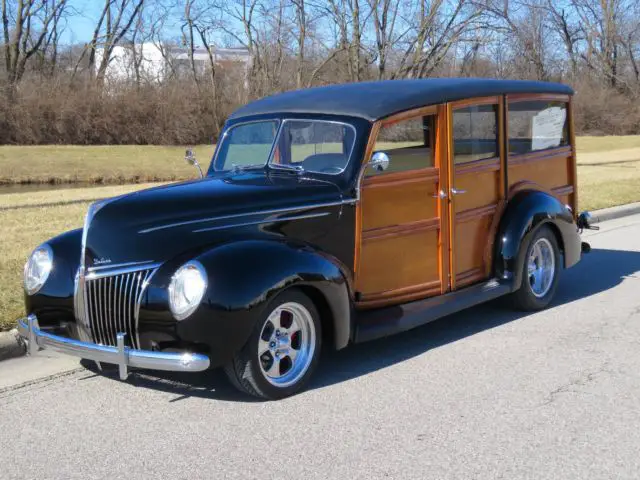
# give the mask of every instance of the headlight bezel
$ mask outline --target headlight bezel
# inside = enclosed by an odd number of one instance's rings
[[[54,258],[53,251],[49,244],[43,243],[33,250],[24,266],[23,275],[23,287],[28,296],[32,296],[40,291],[47,281],[53,269],[53,264]],[[48,262],[40,276],[34,284],[29,284],[28,281],[31,278],[35,279],[36,277],[32,275],[28,277],[32,271],[31,268],[36,260],[36,254],[40,254],[42,253],[46,254],[46,261]]]
[[[190,260],[179,267],[171,278],[168,289],[168,299],[171,312],[174,318],[179,321],[187,318],[193,314],[201,304],[208,287],[208,278],[204,266],[196,260]],[[201,283],[195,287],[199,289],[189,299],[185,293],[185,282],[190,278],[184,278],[185,275],[193,275],[195,272],[200,278],[191,277],[191,281],[198,281]],[[178,304],[178,299],[184,304]]]

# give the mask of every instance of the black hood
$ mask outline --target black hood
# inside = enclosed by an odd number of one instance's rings
[[[343,199],[337,186],[329,182],[301,177],[288,173],[275,175],[261,171],[257,172],[245,172],[168,185],[140,191],[105,201],[95,212],[89,224],[86,240],[86,267],[146,261],[161,262],[187,251],[225,241],[231,235],[238,235],[238,228],[266,218],[277,218],[281,211],[291,208],[293,212],[283,212],[283,215],[295,215],[298,209],[304,212],[314,205],[338,203]],[[323,223],[328,226],[330,218],[326,218]]]

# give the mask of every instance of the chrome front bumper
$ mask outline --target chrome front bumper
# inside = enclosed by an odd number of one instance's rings
[[[206,355],[193,353],[185,353],[159,352],[144,350],[138,350],[125,346],[125,333],[117,333],[117,347],[100,345],[76,340],[44,332],[39,327],[36,315],[30,315],[18,321],[18,328],[20,335],[28,341],[28,351],[30,355],[37,353],[39,349],[48,349],[90,360],[118,365],[120,378],[124,381],[128,375],[128,367],[169,371],[196,372],[206,370],[210,364],[210,360]]]

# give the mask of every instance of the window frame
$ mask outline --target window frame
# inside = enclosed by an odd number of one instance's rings
[[[207,174],[207,175],[232,171],[231,169],[219,169],[218,167],[219,155],[225,141],[231,131],[238,127],[256,123],[276,122],[276,132],[267,159],[264,166],[268,164],[274,152],[274,148],[277,144],[277,140],[282,126],[282,119],[275,117],[274,118],[258,119],[245,121],[233,124],[226,128],[218,139]]]
[[[486,97],[473,97],[448,103],[449,107],[448,122],[449,126],[447,134],[448,150],[448,161],[453,170],[463,170],[472,169],[486,164],[493,163],[497,160],[502,162],[504,140],[506,135],[505,126],[505,118],[506,112],[503,111],[503,95],[497,95]],[[454,151],[453,118],[455,111],[464,108],[485,105],[495,105],[497,108],[496,112],[497,116],[497,155],[490,157],[459,164],[455,164]]]
[[[354,125],[343,121],[322,119],[306,118],[294,118],[290,117],[281,120],[267,163],[265,164],[268,168],[279,169],[287,169],[289,168],[273,162],[273,160],[276,149],[280,144],[286,123],[299,121],[302,122],[314,122],[335,124],[345,127],[349,127],[353,133],[353,139],[349,153],[347,155],[347,160],[344,166],[340,172],[331,173],[323,172],[318,172],[314,170],[305,170],[305,172],[315,174],[333,176],[342,175],[347,169],[351,163],[351,161],[355,147],[357,138],[357,130]]]
[[[525,94],[517,94],[505,95],[505,110],[504,114],[505,118],[504,133],[506,140],[506,153],[507,163],[514,159],[524,158],[530,156],[545,155],[556,150],[568,149],[573,149],[574,142],[572,138],[573,133],[572,118],[573,113],[572,108],[572,98],[570,95],[558,94],[543,94],[527,93]],[[533,150],[523,153],[510,152],[510,147],[509,123],[510,105],[514,103],[522,103],[524,102],[561,102],[565,104],[565,109],[567,116],[565,122],[565,126],[567,134],[567,139],[566,144],[539,150]]]

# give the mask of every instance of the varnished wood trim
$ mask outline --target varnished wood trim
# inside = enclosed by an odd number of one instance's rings
[[[486,171],[496,171],[500,170],[500,157],[494,157],[493,158],[478,160],[462,164],[455,165],[455,173],[459,175],[471,173],[476,173]]]
[[[456,286],[456,282],[455,273],[456,269],[455,248],[455,240],[456,222],[451,220],[455,219],[455,207],[450,194],[447,199],[448,206],[448,210],[447,214],[449,219],[448,252],[444,252],[448,255],[450,275],[448,281],[451,290],[455,290]],[[452,103],[446,105],[447,147],[446,152],[447,172],[448,184],[450,188],[455,186],[455,169],[453,163],[453,112]]]
[[[481,218],[486,216],[493,215],[496,211],[498,207],[498,203],[484,206],[465,210],[456,214],[456,222],[460,223]]]
[[[485,273],[482,268],[475,268],[461,273],[456,275],[457,279],[458,287],[465,286],[482,280],[486,277]]]
[[[363,213],[362,202],[361,200],[357,202],[355,216],[356,223],[355,227],[354,266],[354,284],[357,284],[359,273],[359,268],[361,255],[362,239],[362,229],[363,221],[362,217]],[[362,164],[366,163],[371,156],[374,148],[381,125],[381,122],[374,122],[371,129],[364,156],[360,163]]]
[[[441,199],[437,198],[437,210],[440,221],[440,230],[438,238],[438,264],[441,286],[441,294],[446,293],[449,289],[450,266],[449,257],[450,244],[449,241],[450,220],[449,211],[449,199],[447,195],[447,198]],[[435,164],[439,169],[440,174],[438,188],[445,192],[449,192],[449,180],[447,151],[448,141],[448,134],[447,105],[440,105],[438,108],[435,148]]]
[[[574,187],[571,185],[566,185],[559,187],[555,187],[551,189],[552,193],[556,196],[560,196],[569,195],[573,193],[574,193]]]
[[[437,230],[440,226],[440,218],[432,218],[430,219],[417,221],[399,225],[395,225],[366,230],[363,231],[363,242],[368,242],[374,240],[386,239],[387,238],[413,234],[426,231]]]
[[[542,94],[529,93],[525,94],[510,94],[508,98],[509,102],[511,103],[529,101],[552,101],[569,102],[571,98],[569,95],[559,94]]]
[[[439,177],[439,168],[430,167],[429,168],[392,173],[383,175],[367,177],[363,180],[362,187],[374,188],[377,187],[385,187],[393,185],[399,185],[419,182],[424,183],[434,183],[438,181]]]
[[[568,159],[572,154],[572,147],[569,145],[544,150],[531,152],[523,154],[511,155],[510,154],[508,162],[509,166],[513,166],[523,164],[539,161],[549,160],[563,157]]]
[[[402,303],[427,297],[440,294],[440,281],[436,280],[418,285],[364,295],[360,298],[362,299],[355,304],[359,308],[374,308]]]
[[[437,105],[422,107],[398,113],[390,116],[379,121],[385,126],[409,119],[431,115],[437,115]]]
[[[574,189],[570,203],[573,209],[573,215],[576,220],[578,213],[578,187],[577,164],[577,159],[576,136],[574,120],[574,104],[573,97],[569,100],[567,112],[569,116],[569,139],[573,154],[571,161],[571,179]]]
[[[490,96],[488,97],[480,97],[465,99],[457,101],[451,103],[452,108],[455,110],[472,106],[486,105],[497,104],[501,101],[499,96]]]

